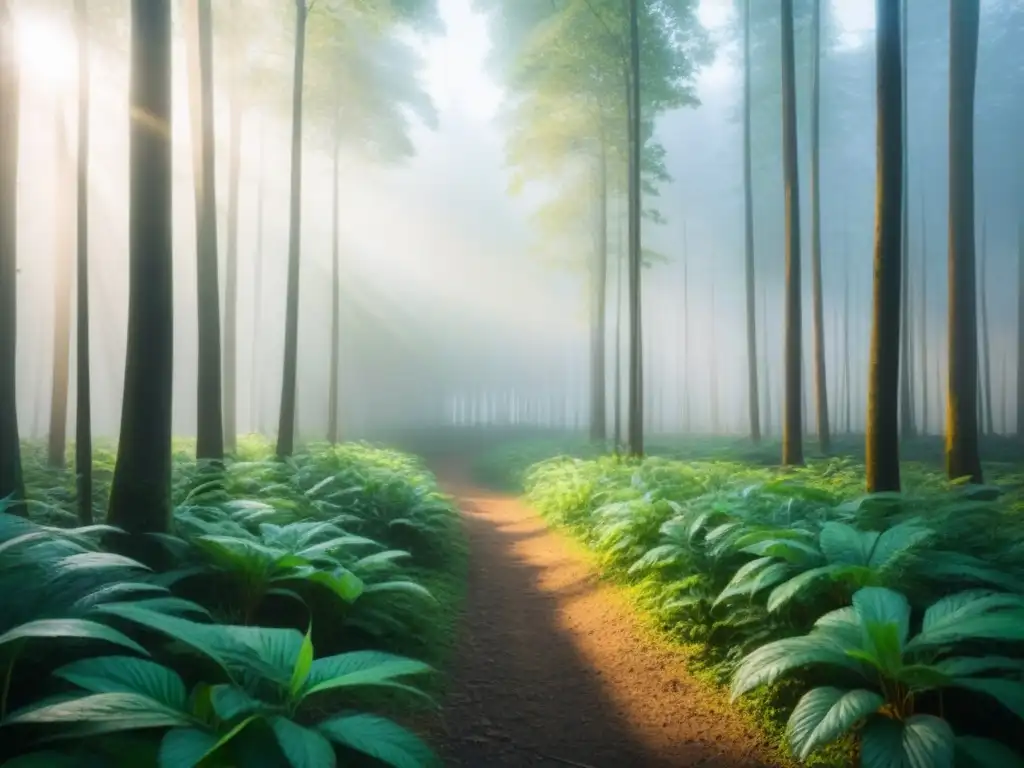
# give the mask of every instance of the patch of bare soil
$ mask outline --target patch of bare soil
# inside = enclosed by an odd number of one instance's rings
[[[685,655],[651,642],[618,588],[600,581],[596,572],[561,534],[551,531],[537,515],[518,500],[473,487],[457,470],[441,474],[445,490],[458,498],[470,544],[468,593],[439,747],[447,766],[462,768],[683,768],[768,768],[779,764],[759,737],[736,714],[726,698],[693,678],[687,671]]]

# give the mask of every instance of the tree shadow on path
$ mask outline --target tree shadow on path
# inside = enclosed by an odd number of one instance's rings
[[[617,589],[601,582],[592,568],[559,534],[548,531],[542,521],[516,499],[477,489],[449,471],[445,489],[459,498],[470,547],[467,597],[444,715],[440,752],[452,768],[560,768],[676,768],[686,766],[713,768],[764,768],[778,764],[718,692],[708,690],[685,671],[685,657],[670,649],[656,647],[643,633]]]

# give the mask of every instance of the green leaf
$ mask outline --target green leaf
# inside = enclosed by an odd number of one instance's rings
[[[823,524],[819,537],[819,545],[822,552],[830,563],[841,565],[850,565],[861,566],[869,564],[873,548],[880,535],[878,532],[863,532],[843,523],[832,521]]]
[[[76,723],[88,723],[92,726],[88,732],[92,735],[145,728],[170,727],[190,727],[194,725],[192,718],[186,713],[175,710],[145,695],[126,692],[113,692],[93,694],[42,706],[31,706],[11,715],[3,724]]]
[[[852,598],[853,606],[862,626],[862,640],[865,650],[869,650],[886,672],[893,672],[901,666],[903,653],[909,633],[910,625],[910,606],[905,596],[895,591],[880,587],[866,587],[856,591]]]
[[[6,645],[31,638],[72,638],[98,640],[125,647],[147,656],[149,652],[122,633],[98,622],[84,619],[40,619],[19,625],[0,636],[0,648]]]
[[[79,660],[56,670],[54,674],[92,693],[108,693],[121,692],[138,693],[153,699],[170,708],[182,711],[187,710],[187,694],[184,683],[175,672],[155,662],[124,656],[108,656]]]
[[[836,642],[834,638],[824,635],[811,634],[803,637],[786,638],[765,644],[747,655],[739,664],[733,676],[731,690],[733,699],[761,685],[773,682],[790,672],[810,665],[829,665],[842,667],[860,673],[863,669],[862,664],[848,655],[846,648]]]
[[[432,602],[436,602],[436,599],[428,589],[420,584],[409,580],[392,580],[390,581],[365,585],[363,592],[364,595],[384,593],[402,593],[426,599]]]
[[[304,579],[321,585],[327,588],[345,602],[352,603],[362,594],[364,587],[363,581],[348,569],[339,568],[332,572],[316,570],[302,577]]]
[[[158,768],[194,768],[216,747],[218,740],[217,736],[210,732],[196,728],[175,728],[168,731],[161,740],[158,755]]]
[[[312,626],[311,622],[304,637],[296,660],[291,679],[289,689],[292,697],[296,697],[302,689],[309,675],[313,661],[314,653],[311,636]]]
[[[1000,678],[976,678],[967,677],[954,679],[950,682],[951,686],[963,688],[986,694],[995,699],[1019,718],[1024,719],[1024,686],[1021,682]]]
[[[876,569],[891,568],[903,556],[909,551],[931,539],[935,535],[932,530],[922,526],[919,521],[909,520],[898,524],[884,531],[878,536],[866,565]]]
[[[940,718],[929,715],[915,715],[902,722],[883,717],[873,718],[864,729],[861,744],[861,768],[954,768],[954,734],[948,723]]]
[[[772,613],[776,612],[793,600],[797,598],[814,583],[831,575],[839,569],[837,565],[826,565],[807,570],[797,575],[776,587],[769,595],[766,605],[767,610]]]
[[[915,651],[931,649],[966,641],[986,640],[1001,642],[1024,642],[1024,611],[1004,611],[996,613],[985,614],[962,619],[937,622],[928,629],[921,632],[907,643],[906,650]]]
[[[967,736],[960,736],[955,739],[956,768],[1024,768],[1024,758],[1005,745],[989,739]]]
[[[1024,659],[990,655],[982,657],[951,657],[938,661],[933,665],[935,669],[948,677],[960,677],[973,675],[986,672],[999,672],[1006,671],[1024,673]]]
[[[861,689],[849,691],[830,687],[818,687],[804,694],[794,709],[787,726],[787,735],[795,753],[804,762],[814,750],[831,743],[843,736],[861,720],[880,709],[885,703],[884,698],[875,692]]]
[[[306,696],[328,690],[346,687],[386,684],[399,677],[429,672],[433,669],[427,664],[415,660],[378,651],[356,651],[315,660],[311,666],[304,693]]]
[[[215,713],[221,720],[230,721],[242,715],[248,715],[270,709],[268,704],[256,698],[245,691],[231,684],[219,684],[211,687],[210,692],[211,704]]]
[[[331,741],[370,756],[394,768],[423,768],[440,764],[437,758],[419,737],[388,719],[369,714],[356,714],[333,717],[318,724],[316,729]]]
[[[317,731],[308,729],[284,717],[272,717],[269,722],[281,749],[293,768],[335,768],[337,761],[334,748],[326,737]]]

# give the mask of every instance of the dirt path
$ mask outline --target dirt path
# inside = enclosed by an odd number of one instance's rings
[[[463,768],[565,768],[683,768],[763,768],[776,765],[757,738],[733,713],[727,700],[702,686],[687,673],[683,656],[647,641],[618,589],[599,581],[593,569],[561,535],[548,530],[540,518],[516,499],[476,488],[455,471],[441,472],[442,485],[460,501],[471,549],[466,612],[444,722],[447,735],[440,747],[447,766]]]

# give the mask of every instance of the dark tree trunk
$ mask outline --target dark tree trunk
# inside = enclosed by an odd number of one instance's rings
[[[767,320],[768,316],[767,305],[767,289],[763,290],[762,311],[762,342],[764,361],[763,369],[764,371],[764,433],[766,436],[771,434],[772,426],[772,407],[771,392],[770,359],[768,352],[767,335]]]
[[[905,437],[914,437],[915,431],[912,387],[909,288],[909,242],[908,149],[908,118],[907,89],[903,86],[900,106],[902,122],[901,132],[903,149],[902,160],[902,173],[903,181],[901,203],[901,262],[902,286],[900,324],[901,346],[899,398],[899,414],[901,434]],[[901,72],[903,83],[907,81],[907,26],[908,0],[902,0],[900,7],[901,21],[901,47],[902,51]]]
[[[983,222],[983,226],[980,259],[980,283],[979,287],[981,332],[982,401],[984,421],[983,433],[989,435],[994,434],[993,402],[993,392],[990,350],[990,341],[988,321],[988,304],[987,259],[987,222]]]
[[[968,477],[975,483],[983,482],[978,440],[978,334],[976,310],[974,199],[974,109],[980,15],[979,0],[950,0],[949,129],[949,321],[948,391],[946,454],[947,472],[950,478]]]
[[[328,442],[335,445],[339,439],[340,331],[340,203],[339,197],[341,137],[340,104],[335,104],[333,162],[332,205],[332,271],[331,294],[332,295],[330,365],[328,403]]]
[[[129,138],[129,318],[124,391],[117,459],[110,491],[108,523],[132,533],[167,532],[170,522],[171,431],[173,364],[172,175],[171,151],[172,117],[172,13],[170,0],[132,0],[131,27],[130,113],[149,118],[131,120]]]
[[[296,0],[296,19],[293,82],[290,199],[290,220],[285,331],[283,376],[280,413],[276,451],[278,458],[285,458],[293,453],[295,436],[298,335],[299,289],[301,242],[302,137],[303,78],[306,28],[308,9],[305,0]]]
[[[755,273],[751,141],[751,21],[750,0],[744,0],[744,86],[743,104],[744,122],[743,131],[744,153],[745,266],[748,379],[748,408],[751,439],[756,445],[761,440],[757,360]]]
[[[1018,222],[1018,269],[1017,300],[1017,368],[1016,391],[1016,433],[1019,437],[1024,438],[1024,217]]]
[[[629,453],[636,458],[644,454],[643,380],[642,359],[642,287],[641,283],[642,239],[641,231],[642,215],[641,161],[643,139],[641,134],[640,93],[641,84],[640,77],[639,0],[629,0],[629,46],[630,58],[629,75],[627,79],[629,103],[629,148],[630,152],[629,173],[629,290],[630,328],[629,447]]]
[[[189,63],[189,83],[196,221],[198,310],[198,338],[197,431],[196,458],[202,460],[222,461],[224,452],[223,435],[224,422],[222,409],[218,248],[215,178],[215,145],[213,103],[212,25],[210,0],[186,0],[186,38]]]
[[[783,163],[785,182],[786,247],[785,287],[785,379],[782,440],[782,463],[789,466],[804,464],[802,415],[803,389],[800,241],[799,184],[797,138],[793,0],[781,0],[782,70],[783,94]]]
[[[69,139],[62,100],[55,109],[56,125],[56,212],[55,219],[53,356],[48,443],[48,464],[53,467],[64,468],[66,461],[67,419],[70,363],[71,308],[75,242],[75,208],[73,204],[75,167],[68,144]]]
[[[607,439],[606,393],[606,361],[605,357],[606,339],[608,248],[608,216],[607,163],[605,144],[603,134],[599,140],[599,154],[597,158],[597,183],[596,187],[597,203],[595,260],[591,267],[591,312],[590,387],[590,437],[592,441],[604,443]]]
[[[866,472],[868,493],[900,490],[898,391],[900,384],[900,341],[902,262],[901,241],[903,186],[903,133],[900,0],[877,0],[876,59],[877,103],[877,182],[874,269],[874,302],[869,371],[868,410],[866,433]]]
[[[814,375],[816,422],[820,451],[824,454],[831,452],[824,331],[821,249],[820,180],[820,105],[821,27],[821,0],[813,0],[811,71],[812,83],[811,106],[811,240],[814,354]]]
[[[922,405],[920,430],[922,434],[928,434],[929,428],[929,397],[928,378],[929,374],[928,359],[927,281],[928,252],[927,247],[927,236],[925,220],[925,208],[922,200],[921,227],[921,268],[920,303],[918,329],[921,360],[921,367]]]
[[[237,382],[238,352],[238,239],[242,117],[243,111],[240,70],[241,66],[240,36],[233,30],[230,51],[231,83],[229,95],[229,159],[228,182],[227,223],[225,265],[223,377],[223,436],[225,450],[233,454],[237,448],[238,387]],[[231,7],[232,15],[238,12],[237,0],[232,0]]]
[[[843,306],[843,387],[845,395],[844,410],[845,433],[850,434],[852,430],[852,399],[850,357],[850,310],[849,269],[848,252],[844,247],[844,256],[845,272]]]
[[[17,277],[17,209],[19,138],[19,77],[14,22],[8,0],[0,0],[0,104],[4,105],[0,113],[0,499],[22,500],[25,496],[21,462],[16,399]],[[21,514],[25,512],[24,504],[16,504],[7,510]]]
[[[622,316],[624,272],[623,267],[625,259],[623,244],[621,217],[616,215],[617,226],[616,249],[616,299],[615,332],[616,336],[615,345],[615,370],[614,391],[615,395],[614,418],[615,448],[618,453],[623,445],[622,392]]]
[[[90,146],[90,64],[88,0],[75,0],[75,22],[78,51],[77,156],[76,201],[76,249],[77,271],[76,281],[77,303],[76,342],[77,346],[75,467],[78,522],[83,526],[93,523],[92,482],[92,458],[89,293],[88,202]]]

